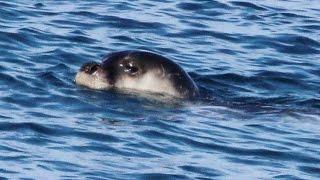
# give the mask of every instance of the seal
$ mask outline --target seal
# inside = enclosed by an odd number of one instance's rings
[[[102,60],[102,63],[90,62],[83,65],[82,66],[76,75],[75,80],[76,84],[88,87],[88,88],[100,90],[108,90],[112,88],[118,89],[135,90],[139,92],[148,91],[154,93],[159,93],[181,98],[196,98],[199,94],[199,90],[195,83],[191,78],[178,64],[167,58],[151,52],[143,51],[122,51],[118,52],[115,52],[108,55]]]

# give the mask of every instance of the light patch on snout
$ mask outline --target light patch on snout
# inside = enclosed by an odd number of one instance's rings
[[[153,72],[149,72],[145,74],[138,77],[136,77],[124,76],[117,80],[115,87],[119,88],[120,89],[124,88],[125,89],[130,89],[142,91],[147,91],[151,92],[168,94],[174,96],[179,97],[180,95],[176,90],[173,85],[171,81],[165,77],[157,74],[159,73]]]
[[[99,72],[94,72],[93,74],[89,74],[81,71],[77,73],[75,79],[76,84],[88,87],[89,88],[95,89],[99,90],[108,89],[111,87],[110,85],[103,76],[104,75],[99,74]]]

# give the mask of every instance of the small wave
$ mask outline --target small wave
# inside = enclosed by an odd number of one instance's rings
[[[0,37],[1,39],[5,39],[9,44],[10,42],[12,47],[14,44],[15,48],[17,46],[34,47],[36,46],[37,48],[37,45],[35,45],[33,39],[30,35],[26,34],[19,33],[7,32],[0,32]]]
[[[66,86],[66,83],[60,79],[55,76],[53,72],[46,72],[42,73],[38,76],[44,81],[42,82],[47,82],[53,85],[58,87],[65,86]]]
[[[179,3],[177,6],[177,7],[182,9],[185,10],[190,10],[194,11],[202,9],[204,9],[205,5],[202,3]]]
[[[320,168],[316,166],[299,166],[299,169],[304,172],[310,174],[312,174],[318,177],[320,177],[319,172],[320,172]]]
[[[78,137],[88,139],[95,141],[119,142],[120,141],[117,137],[105,134],[93,132],[81,131],[74,130],[66,127],[61,127],[54,125],[50,125],[50,127],[47,126],[49,125],[43,125],[36,123],[26,122],[18,123],[0,122],[0,130],[5,131],[21,131],[19,132],[26,130],[49,136],[70,137],[75,136],[73,137]]]
[[[160,30],[165,31],[165,27],[162,23],[156,22],[146,22],[140,21],[133,19],[121,17],[106,15],[100,18],[100,20],[104,22],[105,25],[118,28],[133,29],[140,29],[149,30],[147,29],[153,30],[158,29],[156,30],[162,29]]]
[[[240,39],[237,35],[213,31],[204,30],[194,29],[186,29],[185,31],[178,33],[172,34],[168,34],[169,37],[183,38],[198,37],[213,37],[219,39],[226,40],[232,42],[239,42],[240,40]]]
[[[139,174],[127,174],[130,176],[137,177],[139,179],[173,179],[171,178],[175,179],[180,180],[178,179],[185,180],[183,179],[188,179],[188,177],[184,175],[177,174],[173,174],[157,173],[143,173]]]
[[[232,1],[231,4],[233,4],[233,5],[242,7],[254,10],[265,11],[268,9],[266,8],[253,3],[242,1]]]
[[[15,7],[15,5],[10,3],[11,2],[0,2],[0,7],[7,8],[11,8]]]
[[[315,40],[310,37],[306,37],[301,35],[287,34],[283,34],[279,35],[275,38],[280,42],[285,43],[293,45],[310,46],[317,48],[320,47],[320,42],[319,42]]]

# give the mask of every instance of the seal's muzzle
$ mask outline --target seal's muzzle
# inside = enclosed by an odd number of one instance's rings
[[[94,89],[109,89],[111,86],[107,79],[107,75],[106,71],[104,71],[99,63],[93,62],[88,62],[90,63],[85,63],[80,69],[78,73],[76,74],[75,81],[76,84],[81,85]]]

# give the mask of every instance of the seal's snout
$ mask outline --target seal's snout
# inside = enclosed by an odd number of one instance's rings
[[[100,66],[98,63],[94,62],[91,62],[84,64],[80,69],[81,72],[84,72],[88,74],[92,74],[97,71],[99,66]]]
[[[110,86],[109,82],[106,79],[106,73],[102,68],[100,64],[95,62],[90,62],[83,65],[82,66],[77,74],[76,73],[75,82],[76,84],[81,85],[94,89],[108,89]]]

